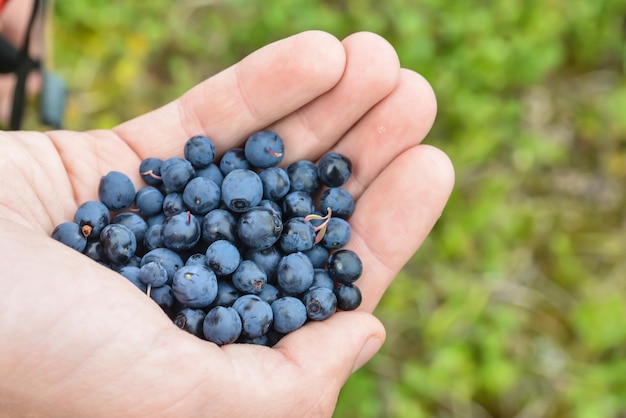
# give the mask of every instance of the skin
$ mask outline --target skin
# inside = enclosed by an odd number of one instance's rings
[[[388,286],[425,239],[442,212],[454,183],[453,165],[442,151],[421,143],[435,119],[436,100],[430,85],[417,73],[401,68],[394,49],[383,39],[371,33],[356,33],[341,41],[323,32],[305,32],[269,45],[195,87],[180,98],[152,112],[106,131],[0,132],[0,250],[2,267],[0,301],[0,341],[4,341],[0,361],[0,416],[181,417],[191,416],[331,417],[344,381],[379,350],[385,338],[384,326],[371,314]],[[351,158],[354,172],[346,187],[357,198],[356,209],[350,221],[354,232],[348,247],[359,254],[366,270],[357,283],[363,291],[363,304],[357,311],[337,313],[326,321],[309,323],[280,341],[274,348],[236,344],[219,347],[177,329],[156,305],[125,279],[48,237],[55,225],[71,218],[79,203],[96,198],[99,177],[114,169],[130,174],[137,185],[141,184],[137,168],[142,158],[182,155],[183,143],[193,134],[206,134],[216,142],[218,155],[241,142],[254,131],[266,128],[275,129],[286,141],[284,165],[301,158],[315,159],[331,148]]]

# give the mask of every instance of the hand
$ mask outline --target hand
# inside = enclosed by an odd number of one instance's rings
[[[190,90],[178,100],[112,129],[87,132],[0,132],[0,268],[0,342],[0,416],[178,417],[225,416],[286,417],[331,416],[340,390],[348,377],[378,351],[386,335],[383,326],[371,314],[389,284],[421,244],[440,215],[453,185],[453,169],[447,157],[436,148],[419,144],[432,125],[437,108],[430,85],[416,73],[400,68],[396,53],[386,41],[370,33],[356,33],[341,42],[322,32],[308,32],[271,44]],[[183,142],[193,134],[204,133],[216,142],[218,154],[244,140],[250,133],[268,127],[279,132],[286,142],[286,163],[302,158],[315,159],[332,147],[353,160],[353,175],[346,187],[358,200],[350,221],[353,231],[349,245],[363,260],[364,274],[357,282],[364,296],[359,311],[337,313],[326,321],[311,323],[284,338],[273,348],[241,344],[217,346],[178,329],[151,300],[120,276],[48,237],[55,225],[71,219],[78,204],[97,197],[98,178],[113,169],[132,175],[137,185],[141,184],[137,168],[141,158],[181,155]]]

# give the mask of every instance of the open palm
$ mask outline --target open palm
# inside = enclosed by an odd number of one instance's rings
[[[430,85],[413,71],[401,69],[395,52],[386,41],[370,33],[356,33],[341,42],[322,32],[308,32],[271,44],[190,90],[178,100],[110,130],[84,132],[4,132],[0,134],[0,285],[0,340],[3,344],[0,360],[0,416],[178,417],[195,416],[331,416],[340,390],[349,375],[376,353],[384,339],[384,328],[371,314],[389,284],[426,237],[442,211],[453,184],[453,170],[447,157],[434,147],[419,144],[432,125],[437,108]],[[219,347],[178,329],[151,300],[113,272],[48,237],[55,225],[70,219],[79,203],[97,198],[98,179],[111,170],[123,171],[141,185],[137,168],[142,158],[181,156],[184,142],[192,135],[205,134],[215,141],[218,154],[240,143],[252,132],[266,128],[275,130],[285,139],[285,164],[300,159],[314,160],[331,148],[351,158],[354,172],[346,188],[357,198],[356,209],[350,220],[353,233],[348,246],[362,258],[365,272],[358,282],[364,301],[358,311],[337,313],[326,321],[311,323],[284,338],[273,348],[242,344]]]

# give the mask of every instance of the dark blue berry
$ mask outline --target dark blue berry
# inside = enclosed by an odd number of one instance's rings
[[[263,186],[260,177],[253,171],[245,169],[235,169],[225,175],[224,179],[221,186],[222,200],[228,209],[234,212],[244,212],[257,205],[261,200],[263,196]]]
[[[354,198],[347,190],[340,188],[328,188],[321,193],[320,200],[320,207],[325,213],[329,207],[332,212],[333,216],[339,217],[344,219],[350,217],[354,211],[355,205]]]
[[[290,181],[287,172],[283,168],[277,167],[271,167],[264,170],[259,173],[263,186],[263,198],[271,200],[278,201],[284,197],[290,190]]]
[[[238,298],[234,303],[232,307],[237,311],[242,321],[242,336],[246,338],[257,338],[266,334],[272,325],[273,319],[273,313],[270,305],[266,302],[256,295],[246,294]]]
[[[315,269],[316,268],[326,268],[327,260],[329,255],[329,251],[320,244],[316,244],[309,250],[303,252],[311,261]]]
[[[151,216],[160,213],[163,209],[164,196],[159,189],[153,186],[144,186],[137,191],[134,202],[135,208],[139,210],[140,213],[145,216]]]
[[[306,160],[299,160],[287,166],[286,171],[290,181],[290,191],[301,191],[311,195],[318,190],[320,183],[318,176],[317,166],[313,162]]]
[[[174,275],[172,286],[172,290],[176,299],[186,307],[195,308],[204,308],[209,306],[215,299],[217,295],[217,279],[214,273],[207,267],[200,265],[182,266]]]
[[[281,219],[270,209],[260,207],[256,207],[242,214],[237,223],[237,236],[244,245],[251,249],[261,249],[269,247],[276,243],[280,236],[283,229],[283,225]]]
[[[287,220],[294,217],[304,217],[315,212],[315,206],[314,201],[310,194],[302,191],[292,191],[286,195],[282,201],[282,207],[283,219]]]
[[[276,166],[282,161],[284,154],[284,143],[281,137],[276,133],[272,131],[258,131],[249,137],[246,142],[244,148],[245,156],[252,166],[259,168],[267,168]]]
[[[191,163],[187,159],[176,157],[172,157],[163,161],[161,168],[161,177],[166,193],[177,192],[181,192],[189,181],[194,177],[195,172]]]
[[[312,224],[301,217],[296,217],[288,220],[284,225],[282,233],[279,240],[280,247],[284,253],[290,253],[306,251],[312,249],[315,243],[315,239],[316,233]]]
[[[340,285],[334,288],[334,293],[337,299],[337,308],[338,308],[344,311],[349,311],[357,309],[360,305],[362,301],[362,295],[359,288],[355,285]]]
[[[260,268],[252,260],[243,260],[234,272],[232,276],[232,282],[234,287],[243,293],[252,294],[259,294],[267,282],[267,277],[264,271]]]
[[[275,286],[266,282],[263,287],[261,291],[258,295],[259,297],[270,305],[277,299],[281,296],[280,290]]]
[[[86,237],[99,237],[100,234],[103,228],[110,223],[110,216],[109,209],[101,201],[87,201],[79,206],[76,211],[74,217],[74,222],[80,226],[82,234]]]
[[[184,146],[184,155],[187,160],[190,161],[193,166],[197,168],[202,168],[206,167],[213,162],[215,155],[215,146],[213,141],[204,135],[195,135],[187,140]]]
[[[294,297],[287,296],[275,300],[271,305],[273,313],[273,328],[277,331],[284,334],[292,332],[303,326],[307,319],[307,311],[305,306],[301,300]]]
[[[219,186],[221,186],[224,176],[223,174],[217,165],[211,162],[207,167],[201,168],[195,168],[195,177],[203,177],[207,178],[215,183]]]
[[[337,300],[333,290],[323,287],[316,287],[307,291],[303,297],[303,301],[306,308],[308,318],[312,320],[324,320],[328,318],[336,312]]]
[[[338,249],[341,248],[347,244],[351,236],[351,228],[347,221],[342,218],[331,218],[328,222],[325,233],[320,243],[321,245],[330,250]]]
[[[241,260],[241,255],[238,248],[231,242],[227,240],[217,240],[210,244],[207,249],[205,255],[205,264],[209,267],[219,276],[226,276],[232,274],[240,264]]]
[[[181,329],[190,333],[198,337],[203,338],[204,336],[203,329],[203,325],[206,314],[202,309],[185,308],[178,312],[175,317],[174,317],[173,323]]]
[[[100,236],[100,240],[102,244],[102,249],[106,259],[113,263],[119,264],[123,264],[129,261],[134,256],[137,249],[137,243],[135,235],[128,227],[120,224],[109,224],[102,229]]]
[[[326,270],[321,268],[314,268],[314,279],[312,284],[309,288],[320,287],[324,287],[333,290],[335,286],[334,282]]]
[[[141,216],[136,213],[132,212],[122,212],[115,215],[111,220],[111,224],[120,224],[125,226],[129,228],[135,235],[136,240],[138,244],[143,242],[144,237],[148,227],[147,223]]]
[[[80,225],[74,222],[63,222],[55,227],[52,233],[52,238],[77,251],[82,252],[85,250],[87,243],[87,238],[83,233]]]
[[[156,225],[149,226],[144,236],[143,240],[144,250],[150,251],[164,246],[162,237],[162,233],[163,225],[161,224],[154,224]]]
[[[223,175],[225,176],[232,171],[236,169],[247,169],[251,168],[250,162],[246,159],[244,149],[242,148],[232,148],[224,153],[220,161],[219,167]]]
[[[242,330],[242,321],[240,316],[234,308],[230,307],[217,306],[211,309],[206,315],[203,322],[203,334],[206,339],[218,345],[223,345],[235,342],[240,337]]]
[[[197,264],[202,265],[206,265],[206,255],[203,253],[195,253],[191,255],[185,260],[185,265],[195,265]]]
[[[98,196],[100,201],[110,210],[117,211],[129,208],[133,204],[136,192],[134,184],[126,174],[115,171],[111,171],[100,179],[98,190]]]
[[[318,173],[320,181],[325,185],[329,187],[340,187],[348,181],[352,171],[352,162],[345,156],[334,151],[330,151],[321,157],[318,163]]]
[[[167,218],[163,224],[162,235],[163,243],[166,247],[176,251],[184,250],[188,250],[194,247],[200,239],[201,235],[200,225],[196,217],[189,212],[183,212]]]
[[[261,249],[250,249],[246,251],[244,258],[253,261],[266,273],[269,283],[275,282],[278,264],[282,258],[284,254],[276,245],[270,247]]]
[[[172,287],[167,284],[162,286],[154,288],[150,290],[150,297],[153,301],[157,303],[166,314],[171,317],[179,306],[173,294]],[[147,293],[147,290],[143,291]]]
[[[121,276],[125,278],[132,283],[139,289],[144,293],[146,293],[147,289],[146,285],[139,280],[140,268],[135,266],[124,266],[119,269],[118,272]]]
[[[166,284],[168,280],[168,276],[167,272],[161,263],[155,262],[154,261],[141,265],[139,275],[139,280],[144,284],[148,286],[154,287],[158,287],[162,286]]]
[[[186,207],[193,213],[199,215],[205,215],[210,211],[217,208],[220,204],[221,194],[220,186],[208,178],[202,177],[194,177],[185,187],[183,193],[183,201]]]
[[[218,288],[217,295],[211,306],[232,306],[235,301],[241,296],[241,293],[233,286],[232,282],[228,280],[220,279],[218,282]]]
[[[201,227],[201,233],[203,241],[209,244],[215,241],[224,239],[233,242],[237,241],[237,234],[236,230],[237,220],[233,214],[227,210],[218,208],[211,211],[204,216]]]
[[[313,282],[314,274],[314,269],[308,257],[300,252],[284,255],[279,264],[277,270],[277,283],[284,292],[290,295],[296,295],[304,292],[310,287]]]
[[[183,260],[177,252],[167,248],[157,248],[150,251],[143,255],[141,259],[141,266],[152,261],[159,262],[166,270],[168,274],[168,284],[170,284],[175,274],[184,264]]]
[[[145,159],[141,161],[139,168],[139,173],[142,178],[146,184],[153,186],[158,186],[162,184],[162,181],[160,175],[161,171],[162,159],[150,157]]]
[[[183,194],[180,192],[171,192],[164,196],[163,206],[162,210],[166,217],[172,216],[186,211],[187,209],[184,202],[183,198]]]
[[[361,276],[363,268],[361,260],[355,252],[347,249],[341,249],[331,254],[329,257],[327,269],[329,274],[333,280],[342,284],[351,284],[357,280]]]

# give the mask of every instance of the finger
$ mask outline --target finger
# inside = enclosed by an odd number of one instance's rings
[[[451,192],[454,181],[454,172],[450,160],[443,152],[429,145],[418,145],[405,151],[390,164],[360,197],[350,221],[353,234],[348,246],[358,254],[362,260],[365,272],[356,283],[363,293],[363,302],[360,309],[371,313],[378,303],[384,292],[398,272],[414,254],[427,236],[440,216]]]
[[[348,183],[344,186],[356,199],[390,162],[407,149],[420,143],[428,133],[434,121],[436,113],[436,99],[430,84],[421,76],[413,71],[402,70],[398,84],[394,91],[370,111],[345,136],[335,147],[335,151],[345,155],[352,161],[352,175]]]
[[[316,30],[299,34],[271,44],[251,54],[235,65],[219,73],[190,90],[180,98],[154,111],[123,124],[114,129],[135,151],[142,158],[149,156],[164,157],[181,154],[181,144],[192,135],[203,133],[215,140],[218,154],[242,141],[246,135],[253,131],[267,126],[304,105],[333,87],[341,77],[345,64],[345,53],[340,41],[328,34]]]
[[[305,158],[314,160],[341,138],[357,121],[396,87],[400,71],[399,60],[393,47],[383,38],[375,34],[367,32],[359,32],[348,37],[342,41],[346,54],[346,67],[339,83],[329,91],[293,114],[270,127],[281,135],[285,141],[286,155],[285,163]]]

